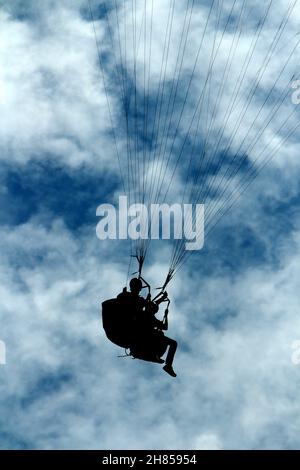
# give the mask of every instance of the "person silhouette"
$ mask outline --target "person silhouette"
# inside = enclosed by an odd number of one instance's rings
[[[173,377],[177,376],[173,368],[173,362],[176,352],[178,346],[177,341],[164,335],[162,332],[168,330],[168,309],[166,309],[163,320],[159,320],[155,316],[159,309],[159,303],[163,302],[167,295],[168,294],[163,294],[162,298],[157,301],[147,305],[143,313],[143,326],[144,334],[150,338],[150,342],[153,341],[154,349],[156,341],[163,341],[168,349],[167,355],[165,361],[161,360],[157,362],[165,362],[164,371]]]
[[[145,281],[145,286],[140,278],[132,278],[129,284],[130,291],[125,287],[117,297],[123,306],[127,325],[131,332],[131,337],[132,349],[139,352],[139,356],[150,357],[153,362],[164,364],[163,370],[173,377],[177,377],[173,367],[173,362],[177,347],[177,341],[164,335],[163,331],[168,330],[168,309],[167,309],[163,320],[157,319],[155,315],[159,310],[159,304],[167,299],[167,293],[163,293],[158,296],[156,301],[152,301],[149,293],[146,299],[139,294],[143,288],[148,287],[150,292],[150,287]],[[161,359],[155,350],[159,350],[163,343],[164,349],[168,349],[166,360]]]
[[[129,317],[134,321],[138,315],[142,312],[146,305],[147,301],[144,297],[140,296],[140,293],[143,288],[143,282],[138,278],[132,278],[129,285],[131,290],[128,293],[126,286],[123,290],[116,298],[121,301],[126,307],[126,312]]]
[[[147,300],[142,310],[141,310],[136,318],[137,329],[136,344],[143,349],[154,355],[153,361],[161,364],[165,363],[163,370],[173,377],[177,376],[173,368],[173,362],[177,348],[177,341],[164,335],[163,331],[168,331],[168,309],[166,309],[163,320],[157,319],[155,315],[159,312],[159,304],[163,302],[168,298],[168,294],[164,292],[157,297],[155,301]],[[157,353],[162,346],[168,350],[165,362]]]
[[[106,335],[110,341],[117,345],[126,349],[130,348],[134,341],[136,336],[136,318],[140,316],[146,304],[146,299],[138,295],[143,287],[142,280],[135,278],[130,281],[130,292],[128,292],[126,286],[123,290],[117,297],[116,299],[110,299],[102,303],[102,322]]]

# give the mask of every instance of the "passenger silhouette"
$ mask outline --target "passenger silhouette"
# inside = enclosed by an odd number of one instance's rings
[[[145,336],[150,338],[151,343],[151,339],[155,348],[157,342],[163,341],[168,349],[168,351],[165,362],[165,366],[163,368],[167,373],[173,377],[176,377],[176,374],[173,368],[173,362],[174,358],[177,348],[177,341],[164,335],[163,332],[168,330],[168,309],[165,310],[164,318],[162,321],[156,318],[155,315],[159,309],[159,304],[164,301],[167,297],[167,293],[163,293],[161,298],[152,303],[147,305],[143,313],[143,328]],[[165,361],[161,360],[157,362],[163,363]]]
[[[132,350],[138,354],[142,351],[144,355],[154,362],[161,363],[165,363],[164,370],[173,377],[177,377],[173,369],[173,362],[177,347],[176,341],[164,335],[163,331],[168,330],[168,309],[166,309],[164,318],[162,321],[154,317],[159,310],[159,304],[167,300],[168,296],[165,292],[156,297],[156,301],[151,301],[150,295],[145,299],[139,295],[143,285],[140,279],[131,279],[130,284],[131,293],[125,292],[119,295],[129,298],[137,304],[133,306],[134,312],[134,329],[133,346]],[[160,358],[168,347],[168,351],[166,361]],[[163,351],[160,356],[159,351]]]

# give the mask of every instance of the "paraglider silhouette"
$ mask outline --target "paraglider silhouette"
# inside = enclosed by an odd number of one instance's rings
[[[173,367],[173,362],[177,347],[177,341],[164,335],[163,331],[168,330],[168,314],[170,301],[166,292],[160,293],[151,301],[150,286],[141,277],[131,279],[129,293],[125,287],[122,293],[119,294],[116,299],[105,300],[102,304],[102,317],[103,327],[107,337],[110,341],[119,346],[129,350],[129,355],[135,358],[156,363],[165,364],[163,370],[173,377],[176,377]],[[163,320],[158,320],[155,316],[159,309],[159,305],[164,302],[167,302]],[[146,298],[140,296],[141,290],[146,287],[150,290]],[[165,362],[162,358],[168,348],[168,351]]]
[[[290,84],[298,71],[300,38],[293,28],[290,21],[298,0],[291,0],[285,7],[282,17],[278,17],[274,0],[259,3],[259,7],[248,0],[236,0],[204,2],[192,0],[127,0],[101,3],[100,11],[95,0],[88,0],[90,17],[96,44],[96,50],[101,80],[107,103],[107,112],[120,178],[120,186],[131,204],[141,203],[147,206],[168,201],[174,188],[180,188],[175,198],[189,204],[205,204],[205,241],[265,167],[290,141],[300,126],[296,107],[291,103]],[[139,294],[141,276],[148,257],[151,237],[131,239],[129,261],[133,255],[138,260],[138,281],[132,281],[130,292],[125,291],[115,299],[103,302],[103,325],[108,338],[116,344],[129,349],[135,357],[148,360],[161,359],[163,349],[169,347],[166,371],[170,373],[177,344],[163,334],[168,323],[166,312],[164,322],[159,323],[154,314],[160,300],[143,299]],[[164,297],[167,286],[191,256],[182,239],[172,241],[170,258],[160,295]],[[278,61],[278,54],[285,49],[285,59]],[[189,223],[194,222],[192,214]]]

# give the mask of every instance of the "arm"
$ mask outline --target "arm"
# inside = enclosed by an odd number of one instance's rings
[[[170,301],[168,298],[168,294],[164,292],[162,298],[157,300],[154,302],[152,302],[152,304],[156,304],[157,308],[156,312],[158,311],[159,307],[158,308],[159,303],[167,301],[167,307],[165,310],[163,321],[161,321],[157,319],[154,317],[155,322],[155,326],[160,329],[164,331],[167,331],[168,329],[168,317]]]
[[[166,292],[162,292],[158,293],[154,298],[153,301],[154,301],[158,304],[162,303],[163,302],[168,301],[168,293]]]
[[[167,309],[164,316],[164,317],[162,321],[158,319],[155,317],[153,317],[153,323],[154,327],[155,327],[163,331],[169,330],[168,329],[168,318]]]
[[[164,320],[162,321],[158,319],[155,317],[153,317],[153,321],[152,319],[153,325],[154,327],[160,330],[166,330],[164,322]]]
[[[165,331],[169,330],[168,329],[168,309],[166,309],[165,312],[163,320],[163,328],[161,328]]]
[[[149,302],[151,299],[151,287],[147,281],[143,278],[140,275],[140,279],[145,285],[144,284],[143,288],[147,288],[148,289],[148,293],[146,298]]]

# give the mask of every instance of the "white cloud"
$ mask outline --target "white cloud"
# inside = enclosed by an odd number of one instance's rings
[[[158,366],[116,357],[118,350],[108,343],[101,330],[99,301],[117,294],[124,282],[122,269],[111,264],[103,251],[101,257],[96,256],[91,239],[76,240],[59,222],[47,231],[34,222],[9,231],[2,231],[1,238],[7,249],[9,263],[17,248],[22,246],[18,269],[2,260],[1,275],[1,334],[7,345],[8,362],[2,390],[3,403],[12,396],[15,400],[13,418],[6,417],[5,429],[15,433],[18,421],[18,434],[24,436],[38,448],[239,448],[296,447],[298,442],[297,431],[298,403],[292,398],[298,389],[297,368],[291,363],[291,345],[300,330],[297,285],[300,251],[299,237],[295,235],[296,250],[291,254],[287,243],[281,267],[275,271],[264,268],[248,269],[242,276],[206,278],[199,284],[199,279],[185,279],[182,272],[171,290],[174,301],[171,310],[171,336],[178,338],[180,346],[175,364],[179,379],[172,381]],[[44,374],[60,375],[63,371],[72,377],[53,392],[45,390],[36,396],[34,391]],[[33,256],[39,249],[48,255],[41,263],[31,267],[26,257]],[[286,441],[273,442],[270,430],[274,426],[285,431]],[[159,275],[153,271],[152,276],[157,279]]]
[[[17,438],[28,439],[29,445],[39,448],[213,448],[299,448],[299,406],[296,398],[299,388],[298,369],[291,363],[291,345],[300,332],[298,287],[300,251],[299,228],[296,220],[294,232],[280,240],[281,263],[278,268],[271,263],[272,253],[268,253],[266,266],[248,267],[236,274],[219,267],[212,277],[200,278],[196,271],[191,277],[183,270],[170,286],[173,302],[170,319],[171,325],[170,335],[179,340],[180,347],[175,362],[178,378],[173,382],[158,366],[116,357],[119,351],[107,342],[101,329],[99,306],[101,301],[117,294],[123,285],[125,276],[122,259],[115,261],[124,245],[99,244],[94,233],[83,232],[77,237],[68,231],[61,220],[55,220],[47,230],[36,216],[25,225],[0,229],[2,246],[0,271],[1,319],[1,338],[7,344],[7,365],[0,370],[3,377],[1,388],[3,429]],[[99,84],[92,27],[79,16],[78,8],[82,2],[45,3],[42,30],[3,11],[0,16],[1,90],[1,159],[25,162],[30,158],[43,158],[44,152],[51,152],[67,164],[75,167],[83,162],[101,169],[115,162],[111,140],[105,133],[110,127],[103,91]],[[261,183],[266,195],[287,200],[298,192],[296,158],[299,144],[295,142],[285,147],[277,164],[282,173],[283,183],[268,175]],[[161,55],[166,13],[164,9],[154,23],[153,70],[157,74]],[[155,250],[153,263],[146,274],[154,287],[165,270],[166,248]],[[260,213],[249,214],[248,223],[268,251],[269,233],[261,233],[262,222]],[[240,211],[259,202],[259,195],[254,194],[253,199],[244,201]],[[55,390],[39,381],[52,375]],[[286,3],[277,2],[275,15],[279,18]],[[199,11],[194,18],[195,27],[203,20]],[[193,50],[189,50],[186,58],[189,67]],[[195,28],[191,33],[196,45],[197,32]],[[177,11],[175,22],[177,30],[180,19]],[[181,184],[176,177],[173,191]],[[257,109],[255,104],[250,111],[252,117]],[[21,2],[13,2],[17,12]],[[244,37],[243,50],[250,38]],[[291,22],[296,25],[297,10]],[[245,126],[252,122],[249,114]],[[281,56],[273,69],[280,66]],[[60,375],[68,377],[59,383]],[[186,130],[186,119],[181,128]],[[172,67],[166,72],[172,76]]]
[[[44,28],[42,32],[35,31],[30,23],[10,18],[6,12],[1,12],[1,85],[2,90],[1,121],[2,159],[15,159],[24,163],[31,158],[43,158],[50,153],[68,165],[77,166],[82,163],[109,165],[112,160],[111,154],[114,150],[105,134],[111,128],[107,116],[106,100],[96,64],[94,36],[91,25],[79,17],[79,12],[57,5],[55,9],[46,11]],[[114,165],[117,171],[116,161]]]

